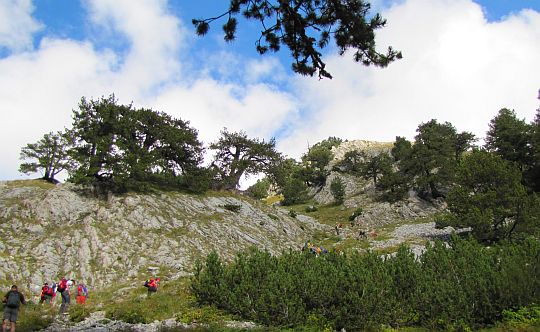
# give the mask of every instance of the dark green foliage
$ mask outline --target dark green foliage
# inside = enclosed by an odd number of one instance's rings
[[[313,205],[310,205],[305,208],[305,212],[310,213],[310,212],[314,212],[318,211],[318,208],[317,207]]]
[[[215,150],[214,160],[211,167],[216,171],[217,177],[216,187],[220,189],[235,189],[238,185],[240,180],[243,175],[251,175],[263,172],[268,173],[275,163],[281,160],[281,155],[275,148],[275,140],[273,139],[267,142],[263,140],[248,138],[245,132],[230,133],[225,127],[221,132],[221,138],[216,142],[210,144],[210,149]]]
[[[503,310],[503,322],[513,327],[525,327],[532,324],[540,328],[540,307],[537,305],[532,305],[534,306],[524,307],[517,310]]]
[[[529,214],[537,211],[537,201],[527,198],[526,190],[521,183],[521,173],[515,165],[498,156],[485,151],[476,151],[463,158],[457,171],[456,180],[456,185],[450,192],[447,198],[448,208],[451,214],[438,222],[440,226],[449,225],[456,227],[471,227],[476,238],[483,240],[497,240],[511,237],[514,231],[519,230],[522,224],[530,224],[536,216]]]
[[[330,190],[336,204],[339,205],[343,204],[345,197],[345,187],[343,182],[340,177],[336,177],[331,183],[330,186]]]
[[[259,180],[254,184],[248,188],[246,192],[249,196],[254,198],[257,199],[263,199],[267,197],[268,196],[268,192],[270,188],[270,181],[266,178]]]
[[[152,184],[177,188],[182,184],[190,183],[191,179],[183,179],[184,176],[190,176],[191,171],[200,172],[198,166],[202,161],[202,143],[198,141],[196,130],[190,127],[188,122],[173,118],[166,114],[147,109],[135,109],[130,105],[118,105],[114,95],[104,98],[88,101],[82,97],[78,110],[74,110],[73,135],[75,142],[70,154],[76,163],[77,168],[70,178],[73,182],[94,185],[105,191],[110,190],[118,192],[129,190],[145,190]]]
[[[55,182],[55,176],[64,170],[69,171],[72,169],[72,163],[68,155],[68,152],[72,144],[70,131],[65,132],[49,133],[44,135],[38,142],[28,144],[21,149],[20,160],[32,160],[32,162],[25,162],[20,165],[19,171],[23,173],[28,174],[41,171],[43,175],[43,179],[51,182]]]
[[[281,190],[284,197],[284,199],[281,204],[287,206],[289,205],[305,203],[308,199],[308,187],[304,181],[296,177],[292,177],[287,181],[285,187]]]
[[[193,279],[193,291],[200,303],[213,304],[230,312],[266,325],[288,327],[305,326],[316,320],[321,327],[328,323],[334,330],[354,330],[378,329],[388,325],[396,327],[421,326],[430,329],[460,329],[475,328],[501,320],[504,310],[532,305],[540,300],[540,280],[537,276],[540,269],[540,243],[532,239],[517,243],[507,243],[485,248],[472,240],[465,240],[454,237],[448,246],[440,241],[429,247],[419,261],[407,247],[401,247],[394,256],[384,258],[375,253],[344,255],[328,254],[317,257],[311,253],[290,251],[277,257],[265,252],[254,249],[239,254],[231,264],[225,266],[214,253],[208,256],[205,265],[198,263]]]
[[[487,150],[495,153],[504,159],[516,163],[522,171],[529,164],[530,148],[530,127],[523,119],[518,119],[514,111],[505,108],[500,110],[497,116],[490,121],[489,128],[486,137],[486,142],[485,146]]]
[[[302,156],[302,162],[304,170],[303,179],[311,186],[323,186],[329,173],[327,166],[333,158],[332,148],[340,145],[342,141],[340,138],[330,137],[316,144],[308,150],[308,152]]]
[[[223,207],[223,208],[229,211],[237,213],[240,212],[241,208],[241,205],[235,204],[225,204],[221,206]]]
[[[457,143],[457,133],[453,125],[447,122],[443,124],[439,124],[435,119],[420,125],[417,130],[418,133],[415,138],[415,143],[412,147],[411,159],[402,163],[408,164],[406,168],[410,175],[414,176],[414,185],[415,189],[421,197],[428,198],[426,197],[436,198],[444,196],[444,191],[452,183],[456,165]],[[461,139],[466,135],[460,135]],[[461,146],[465,143],[460,142]]]
[[[360,207],[358,208],[349,216],[348,220],[350,221],[354,221],[356,218],[357,217],[362,215],[363,211],[364,210]]]
[[[259,38],[256,42],[256,49],[261,55],[269,51],[278,52],[283,44],[290,50],[293,58],[292,69],[299,74],[312,76],[317,73],[320,78],[331,78],[330,74],[326,69],[321,57],[322,49],[326,47],[332,37],[342,56],[349,48],[354,51],[353,59],[367,66],[372,65],[384,67],[396,59],[401,58],[401,52],[396,52],[390,46],[386,54],[378,53],[375,48],[375,31],[385,25],[386,21],[378,14],[369,14],[370,5],[367,1],[355,0],[340,1],[336,0],[271,1],[263,0],[232,0],[227,11],[221,15],[205,19],[192,19],[197,35],[204,35],[209,31],[209,23],[226,16],[227,20],[223,27],[225,41],[234,41],[237,25],[235,16],[241,13],[247,20],[255,20],[261,23],[262,30]]]
[[[531,125],[531,149],[530,168],[526,174],[526,178],[528,186],[532,188],[535,192],[540,193],[540,107],[536,113],[535,119]]]
[[[289,209],[289,213],[288,213],[290,217],[295,218],[296,218],[298,214],[297,213],[296,211],[291,209],[290,211]]]

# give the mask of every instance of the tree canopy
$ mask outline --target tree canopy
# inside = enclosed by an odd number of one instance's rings
[[[78,110],[74,110],[73,121],[74,148],[71,154],[78,167],[71,178],[74,182],[99,184],[116,191],[126,190],[130,187],[138,187],[149,182],[156,182],[173,184],[192,170],[196,170],[202,161],[202,144],[197,137],[197,131],[189,126],[188,122],[173,118],[166,114],[147,109],[135,109],[130,105],[119,105],[112,94],[111,96],[89,101],[82,97]]]
[[[71,169],[71,163],[68,155],[68,151],[71,145],[71,138],[69,132],[52,132],[45,134],[37,143],[30,143],[21,149],[20,160],[32,160],[29,162],[22,162],[18,171],[27,174],[41,171],[43,175],[43,179],[52,182],[57,181],[54,177],[62,171]]]
[[[484,151],[474,151],[471,155],[464,157],[457,170],[456,179],[457,185],[448,193],[447,202],[451,215],[438,223],[440,226],[449,225],[456,227],[471,227],[474,235],[481,240],[497,240],[511,237],[518,224],[522,223],[530,217],[524,212],[531,209],[525,207],[528,201],[526,191],[521,182],[521,173],[515,165],[497,155]]]
[[[402,57],[401,53],[389,47],[385,53],[381,53],[376,50],[375,31],[385,26],[386,22],[379,14],[370,14],[370,2],[362,0],[231,0],[229,7],[224,13],[210,18],[192,20],[198,35],[205,35],[208,31],[212,22],[225,17],[227,22],[222,26],[225,41],[235,40],[238,23],[236,18],[240,13],[245,19],[259,21],[262,29],[259,38],[255,43],[257,51],[261,54],[271,51],[278,52],[283,44],[290,50],[293,59],[292,66],[293,71],[302,75],[312,76],[316,73],[319,78],[332,78],[331,74],[326,69],[326,65],[322,59],[322,50],[333,40],[341,56],[350,48],[354,53],[353,57],[355,61],[367,66],[372,65],[384,67],[394,60]]]
[[[273,139],[267,142],[256,138],[254,139],[248,138],[246,132],[229,132],[225,127],[221,132],[221,136],[218,140],[210,145],[210,149],[216,151],[212,165],[216,172],[218,177],[218,187],[222,189],[235,189],[239,184],[240,179],[244,175],[256,174],[260,172],[269,172],[271,166],[281,159],[281,155],[275,148],[275,140]]]

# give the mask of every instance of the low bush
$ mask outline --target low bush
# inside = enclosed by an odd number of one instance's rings
[[[364,210],[360,207],[358,208],[349,216],[348,220],[350,221],[354,221],[356,218],[357,217],[362,215],[363,211]]]
[[[43,329],[51,325],[56,315],[57,309],[47,304],[43,305],[31,303],[27,303],[27,305],[22,305],[18,315],[18,319],[16,327],[17,331],[35,331]]]
[[[410,249],[402,246],[394,256],[380,256],[374,252],[346,254],[331,253],[317,257],[311,253],[290,251],[278,257],[256,249],[240,253],[232,263],[224,264],[215,252],[210,254],[204,263],[198,263],[192,282],[192,290],[200,304],[209,304],[265,325],[284,327],[305,327],[315,323],[321,331],[327,327],[336,330],[360,330],[379,329],[384,326],[403,327],[421,327],[429,329],[465,330],[492,324],[502,319],[505,310],[527,306],[540,302],[540,279],[537,274],[540,269],[540,244],[536,239],[515,243],[506,243],[486,248],[473,240],[453,237],[449,244],[439,242],[429,245],[421,258],[417,260]],[[531,309],[532,314],[521,313],[523,317],[536,316],[536,309]]]
[[[241,205],[237,204],[225,204],[221,206],[227,210],[237,213],[239,213],[241,209]]]
[[[305,208],[305,212],[310,213],[310,212],[314,212],[318,211],[318,208],[317,207],[313,205],[310,205]]]

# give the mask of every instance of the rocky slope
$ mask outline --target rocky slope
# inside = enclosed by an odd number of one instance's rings
[[[69,184],[51,185],[36,181],[0,182],[0,287],[14,282],[34,288],[46,281],[52,281],[64,276],[85,282],[90,285],[96,286],[118,278],[139,278],[151,267],[161,268],[159,273],[174,276],[189,273],[196,259],[215,249],[223,258],[231,258],[239,250],[252,246],[266,249],[275,254],[290,248],[298,248],[316,230],[330,229],[305,216],[290,217],[286,210],[237,196],[217,193],[201,196],[195,196],[174,192],[166,192],[158,194],[130,194],[110,197],[105,201],[85,195],[79,188]],[[236,212],[225,209],[225,205],[237,205],[241,208]]]

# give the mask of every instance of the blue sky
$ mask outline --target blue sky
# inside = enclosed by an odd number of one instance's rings
[[[196,37],[190,19],[210,17],[225,11],[228,0],[8,0],[0,2],[0,140],[0,180],[27,178],[18,172],[20,147],[37,140],[49,131],[57,131],[70,126],[71,112],[82,96],[92,98],[115,93],[121,102],[152,108],[189,121],[199,132],[200,139],[207,144],[218,138],[220,129],[245,130],[249,135],[268,139],[276,136],[279,149],[290,156],[298,157],[311,145],[329,136],[353,139],[391,141],[398,135],[413,139],[418,124],[434,119],[451,122],[459,131],[468,130],[483,138],[490,119],[503,107],[513,108],[520,117],[531,121],[539,104],[536,98],[540,83],[540,1],[508,0],[372,0],[373,7],[387,19],[388,25],[377,33],[377,42],[381,50],[390,45],[402,51],[405,58],[384,69],[367,68],[353,62],[349,53],[339,57],[331,47],[325,53],[325,59],[334,79],[321,81],[292,74],[287,49],[275,54],[259,56],[253,47],[260,28],[257,23],[241,20],[236,42],[229,44],[223,42],[220,22],[215,23],[206,37]]]

